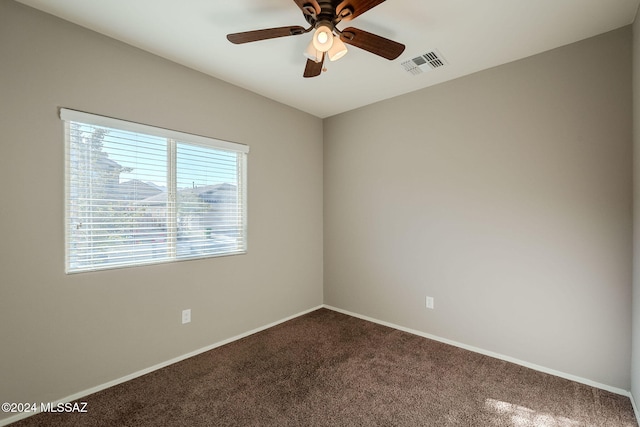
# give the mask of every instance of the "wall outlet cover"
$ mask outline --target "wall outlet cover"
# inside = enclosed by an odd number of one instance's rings
[[[186,309],[182,311],[182,324],[190,323],[191,321],[191,309]]]

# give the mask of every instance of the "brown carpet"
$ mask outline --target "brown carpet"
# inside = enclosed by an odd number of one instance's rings
[[[88,414],[39,414],[16,423],[11,426],[404,426],[515,426],[522,427],[637,426],[629,398],[608,392],[324,309],[320,309],[267,330],[84,398]]]

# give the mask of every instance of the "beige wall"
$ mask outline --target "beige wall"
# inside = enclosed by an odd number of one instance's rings
[[[2,200],[0,204],[0,323],[3,329],[0,341],[0,401],[26,402],[53,401],[322,304],[322,120],[10,1],[0,1],[0,176]],[[73,275],[64,275],[63,206],[64,164],[63,125],[57,115],[60,106],[237,142],[249,145],[249,251],[246,255]],[[181,309],[192,308],[192,323],[182,326],[180,320]]]
[[[624,390],[630,388],[632,198],[631,125],[631,31],[628,27],[578,43],[326,119],[324,123],[324,195],[325,245],[324,302],[330,305]],[[425,309],[426,295],[435,297],[435,310]]]

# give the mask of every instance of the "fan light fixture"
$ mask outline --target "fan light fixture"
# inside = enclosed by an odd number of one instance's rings
[[[334,40],[332,29],[327,25],[323,23],[317,27],[312,40],[314,46],[317,50],[322,52],[326,52],[330,50],[333,44]]]
[[[322,62],[324,54],[326,53],[330,61],[335,61],[343,57],[347,52],[346,45],[341,41],[339,37],[333,34],[333,30],[331,25],[324,22],[318,25],[311,41],[304,52],[305,57],[318,63]]]

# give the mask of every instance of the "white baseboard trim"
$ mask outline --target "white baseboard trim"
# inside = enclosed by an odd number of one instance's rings
[[[629,397],[631,401],[634,411],[636,419],[636,420],[640,425],[640,414],[638,410],[638,407],[635,400],[632,392],[629,392]]]
[[[497,353],[461,343],[413,329],[401,326],[388,322],[355,313],[335,307],[329,305],[323,304],[323,307],[337,312],[399,330],[430,339],[474,352],[519,365],[538,371],[556,376],[621,395],[629,396],[633,404],[634,402],[629,391],[590,380],[524,361],[508,356]]]
[[[56,406],[59,403],[65,403],[70,402],[136,378],[208,351],[265,330],[285,322],[317,310],[324,306],[321,305],[290,316],[224,340],[196,350],[144,369],[125,376],[73,394],[52,402],[52,406]],[[35,412],[29,412],[21,413],[0,420],[0,427],[5,426],[41,412],[39,406]]]

